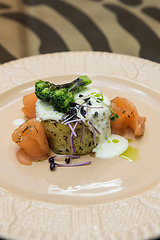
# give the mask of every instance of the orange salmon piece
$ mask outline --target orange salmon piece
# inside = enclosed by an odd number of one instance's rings
[[[113,121],[111,121],[111,128],[114,133],[119,133],[126,129],[128,127],[129,127],[133,130],[136,137],[142,136],[144,133],[145,126],[145,122],[146,118],[139,115],[136,107],[134,104],[125,98],[119,97],[117,97],[112,100],[111,101],[111,107],[113,111],[119,115],[119,119],[114,118],[116,119]]]
[[[20,163],[27,165],[30,165],[31,161],[36,161],[43,160],[49,157],[50,153],[50,150],[48,142],[43,126],[40,121],[39,121],[35,118],[26,121],[22,124],[13,132],[12,136],[12,140],[19,146],[20,146],[20,150],[17,151],[17,157]]]
[[[24,165],[32,165],[32,161],[28,158],[27,154],[25,153],[23,149],[19,148],[20,149],[16,152],[16,156],[19,162]]]
[[[24,114],[28,117],[31,118],[35,118],[36,116],[36,114],[35,105],[38,99],[35,94],[36,93],[32,93],[25,95],[23,98],[23,103],[24,107],[21,109]]]

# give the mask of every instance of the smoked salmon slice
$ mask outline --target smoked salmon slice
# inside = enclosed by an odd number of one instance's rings
[[[125,98],[119,97],[117,97],[112,100],[111,101],[111,106],[110,106],[113,111],[118,114],[119,118],[117,119],[116,117],[114,121],[111,121],[111,126],[112,132],[119,134],[128,127],[129,127],[133,130],[136,137],[142,136],[144,133],[145,126],[145,122],[146,118],[139,115],[136,107],[134,104]]]
[[[48,142],[42,123],[35,118],[26,121],[22,124],[14,131],[12,135],[12,139],[20,148],[17,152],[16,154],[19,161],[21,163],[25,165],[31,165],[32,161],[36,161],[43,160],[48,158],[50,154],[50,150]]]
[[[36,114],[35,105],[38,99],[35,94],[36,93],[32,93],[25,95],[23,98],[23,104],[25,106],[21,109],[22,111],[27,117],[32,118],[36,118]]]

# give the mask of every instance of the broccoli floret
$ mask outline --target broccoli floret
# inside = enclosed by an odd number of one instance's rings
[[[63,89],[59,89],[55,90],[52,96],[52,100],[50,102],[54,108],[55,109],[60,112],[66,112],[68,111],[70,107],[70,103],[74,101],[74,97],[72,92],[68,92],[67,90],[62,88]]]
[[[40,80],[35,83],[35,93],[37,97],[38,98],[46,102],[48,102],[52,105],[54,109],[60,112],[64,112],[64,113],[68,111],[70,107],[70,103],[73,102],[74,102],[74,95],[92,82],[87,76],[80,76],[80,77],[73,81],[72,82],[59,85],[56,85],[47,81],[44,81]]]

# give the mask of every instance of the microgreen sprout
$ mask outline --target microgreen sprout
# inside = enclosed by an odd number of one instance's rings
[[[85,111],[84,106],[82,106],[80,110],[81,115],[85,118],[86,116],[86,109]]]
[[[87,165],[91,164],[91,161],[87,161],[87,162],[72,164],[61,164],[55,163],[55,165],[65,167],[73,167],[80,166]]]
[[[117,119],[119,118],[118,114],[113,111],[111,107],[104,102],[104,97],[101,91],[99,92],[93,92],[89,95],[85,96],[81,94],[79,94],[79,98],[75,99],[75,102],[71,102],[70,104],[70,108],[69,110],[62,119],[61,125],[62,124],[67,125],[70,127],[71,131],[70,140],[71,148],[71,152],[69,156],[65,156],[65,160],[66,164],[58,164],[52,161],[52,163],[50,167],[51,170],[55,168],[56,164],[58,166],[77,166],[81,165],[88,164],[88,162],[81,164],[69,164],[71,159],[74,157],[75,150],[74,141],[74,137],[78,137],[75,131],[76,127],[79,122],[82,123],[82,132],[80,142],[82,142],[84,133],[85,125],[90,125],[91,128],[93,133],[94,142],[95,148],[96,146],[96,133],[100,135],[101,133],[95,127],[93,123],[93,118],[98,118],[98,113],[96,110],[94,114],[91,113],[91,108],[98,108],[98,109],[106,107],[109,109],[112,114],[110,117],[110,121],[114,121],[116,117]],[[97,102],[102,104],[103,105],[93,107],[92,104],[91,99],[93,99]],[[81,103],[78,103],[80,99]],[[74,125],[72,124],[75,123]]]
[[[109,105],[108,107],[112,113],[114,115],[110,116],[110,120],[113,121],[115,120],[115,118],[119,119],[119,115],[113,111],[111,107]]]
[[[66,158],[65,157],[65,161],[68,165],[70,162],[70,157]]]
[[[98,100],[103,103],[104,106],[108,107],[110,111],[110,112],[114,115],[110,116],[110,120],[113,121],[115,120],[115,118],[119,119],[119,118],[118,114],[113,111],[111,107],[103,102],[103,96],[102,92],[100,92],[96,94],[94,92],[91,96],[95,99]]]
[[[99,93],[95,92],[92,92],[89,96],[88,94],[87,99],[92,98],[96,100],[97,102],[101,103],[105,106],[109,108],[110,112],[114,115],[110,116],[110,120],[113,121],[115,120],[115,118],[119,119],[119,118],[118,114],[114,112],[110,106],[104,103],[104,99],[102,91],[98,92]],[[83,96],[80,98],[85,99],[86,99],[86,96],[81,95]]]
[[[74,128],[71,128],[71,127],[70,123],[69,126],[72,132],[71,133],[70,139],[71,147],[71,158],[74,150],[75,153],[75,148],[74,143],[73,134],[76,138],[77,136],[75,132],[75,129],[78,123],[77,121],[74,126]]]
[[[54,170],[56,166],[65,167],[73,167],[86,165],[91,164],[91,161],[83,162],[82,163],[70,164],[71,156],[69,155],[56,155],[51,157],[48,159],[48,160],[50,164],[50,170]],[[58,157],[65,157],[65,160],[66,164],[62,164],[55,162],[55,158],[56,158]],[[72,156],[72,158],[81,158],[78,156]]]

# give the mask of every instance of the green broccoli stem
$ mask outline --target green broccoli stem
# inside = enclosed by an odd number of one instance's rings
[[[83,88],[92,83],[92,81],[86,76],[81,76],[75,80],[71,82],[72,84],[68,89],[68,91],[76,93],[82,90]]]
[[[80,77],[73,81],[72,82],[59,85],[56,85],[52,83],[45,81],[40,80],[35,83],[35,93],[37,97],[43,101],[48,102],[52,105],[55,110],[62,112],[64,112],[64,113],[68,111],[70,107],[70,103],[74,101],[74,95],[92,82],[87,76],[80,76]]]

